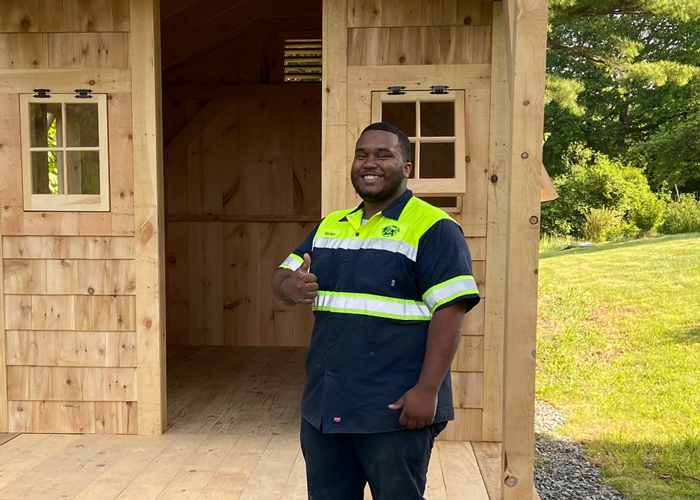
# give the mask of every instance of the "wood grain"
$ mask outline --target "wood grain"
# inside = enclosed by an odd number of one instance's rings
[[[510,111],[512,134],[506,162],[509,187],[508,194],[509,199],[507,240],[505,295],[504,394],[503,463],[502,476],[507,486],[502,493],[504,500],[531,498],[534,488],[534,432],[535,362],[537,312],[537,281],[542,151],[547,25],[547,2],[543,0],[522,0],[517,3],[513,67],[514,72]],[[507,12],[515,12],[515,1],[504,2]]]
[[[163,179],[160,98],[160,84],[161,72],[160,63],[159,16],[157,0],[130,0],[131,24],[130,51],[133,88],[132,103],[134,167],[134,199],[136,275],[137,288],[135,306],[139,376],[138,383],[138,430],[140,434],[159,435],[166,426],[165,333],[165,300],[161,297],[165,290],[164,257]]]

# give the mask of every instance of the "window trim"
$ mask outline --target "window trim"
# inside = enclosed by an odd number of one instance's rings
[[[417,195],[450,196],[463,197],[466,193],[466,148],[467,140],[465,94],[465,90],[454,90],[450,89],[447,94],[433,94],[429,91],[408,91],[400,95],[391,95],[384,91],[373,91],[371,99],[372,113],[372,122],[381,121],[382,117],[382,104],[386,102],[411,102],[416,103],[416,136],[408,136],[411,143],[415,143],[414,169],[417,163],[416,178],[408,179],[408,187]],[[442,143],[455,142],[455,178],[420,178],[420,143]],[[455,118],[455,135],[447,137],[421,137],[420,102],[454,102]]]
[[[97,104],[98,114],[99,157],[100,167],[100,194],[38,194],[33,192],[33,180],[30,114],[30,103],[83,103],[77,102],[74,94],[56,94],[48,98],[36,98],[29,94],[21,94],[20,99],[22,164],[22,178],[24,207],[24,211],[73,211],[110,212],[109,159],[109,144],[107,116],[107,94],[94,94],[87,104]],[[71,149],[64,144],[61,148],[64,152]],[[46,150],[46,148],[37,148],[33,150]]]

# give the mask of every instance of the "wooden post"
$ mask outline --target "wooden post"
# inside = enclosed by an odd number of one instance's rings
[[[322,192],[321,211],[324,216],[332,211],[346,207],[346,186],[349,176],[349,166],[346,161],[347,121],[347,41],[348,9],[347,0],[324,0],[323,5],[323,28],[322,117]]]
[[[137,362],[138,434],[160,435],[166,427],[165,319],[164,240],[163,234],[164,222],[163,171],[162,161],[160,35],[159,0],[130,0],[131,24],[131,47],[133,143],[135,241]]]
[[[537,305],[537,286],[541,175],[547,26],[547,0],[505,0],[504,5],[508,18],[513,20],[509,40],[513,42],[512,71],[509,153],[507,157],[508,213],[505,296],[504,392],[503,425],[502,488],[501,498],[505,500],[531,500],[533,496],[534,468],[534,391]]]
[[[493,2],[491,94],[488,189],[487,193],[486,286],[488,294],[485,300],[484,347],[484,371],[482,437],[484,441],[500,442],[502,438],[503,402],[503,354],[505,311],[506,239],[508,200],[507,167],[509,152],[510,97],[507,81],[506,39],[505,34],[507,30],[506,19],[501,2]]]

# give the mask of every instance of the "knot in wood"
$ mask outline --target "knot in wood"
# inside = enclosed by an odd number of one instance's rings
[[[30,28],[32,23],[31,20],[32,19],[28,16],[26,16],[21,20],[20,24],[23,30],[24,28],[25,30]]]
[[[513,488],[517,485],[518,481],[518,479],[516,477],[512,476],[507,476],[505,480],[505,483],[507,487]]]
[[[465,156],[465,161],[466,163],[470,163],[471,161],[471,160],[470,156]]]
[[[93,295],[95,291],[93,287],[89,287],[87,290],[87,291],[89,295]]]
[[[525,159],[529,158],[529,153],[525,152],[524,151],[521,155],[522,160],[523,159]]]
[[[463,24],[466,25],[470,25],[472,22],[472,18],[468,16],[466,16],[463,20]]]
[[[497,175],[493,175],[490,177],[490,181],[493,183],[496,183],[498,181],[498,177]]]
[[[172,264],[175,264],[177,262],[175,257],[174,256],[170,256],[168,259],[168,262]]]
[[[91,86],[94,86],[96,82],[94,81],[96,80],[89,80],[88,84]]]
[[[526,106],[527,106],[531,103],[530,102],[529,100],[525,100],[524,102],[523,100],[523,105]]]
[[[147,328],[151,328],[152,324],[152,320],[149,318],[147,318],[144,322],[145,327]]]
[[[533,216],[530,217],[530,223],[533,225],[537,224],[539,220],[538,217],[533,215]]]

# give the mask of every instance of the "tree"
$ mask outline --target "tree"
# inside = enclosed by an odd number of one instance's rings
[[[659,190],[665,183],[676,184],[689,191],[700,188],[700,153],[697,140],[697,123],[700,118],[700,1],[662,0],[550,0],[550,31],[548,45],[548,71],[544,158],[545,164],[552,175],[565,174],[564,153],[572,142],[582,142],[589,148],[638,167],[645,167],[652,186]]]

